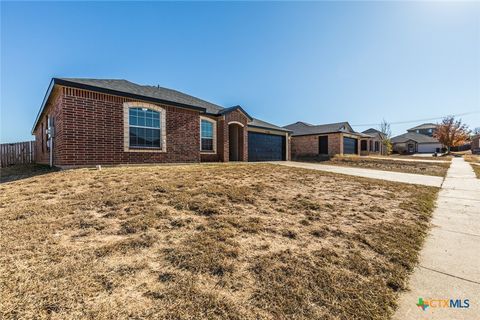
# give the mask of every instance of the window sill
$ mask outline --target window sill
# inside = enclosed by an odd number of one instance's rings
[[[205,150],[200,150],[200,153],[203,154],[216,154],[216,151],[214,150],[209,150],[211,151]]]
[[[162,150],[162,148],[160,147],[142,147],[130,146],[129,149],[139,149],[143,150],[141,149],[148,150]]]
[[[133,152],[152,153],[162,153],[166,152],[166,150],[161,148],[151,147],[152,148],[144,147],[128,147],[123,151],[128,152]]]

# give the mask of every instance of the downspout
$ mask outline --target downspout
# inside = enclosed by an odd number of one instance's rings
[[[47,129],[49,148],[49,163],[50,167],[53,167],[53,143],[54,131],[53,120],[49,114],[48,119],[48,124]]]

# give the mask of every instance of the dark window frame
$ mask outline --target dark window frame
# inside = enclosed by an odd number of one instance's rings
[[[133,105],[128,107],[128,117],[129,121],[128,125],[129,139],[129,149],[145,149],[162,150],[162,115],[160,111],[146,107]],[[132,143],[132,139],[136,139],[136,142]],[[133,138],[132,132],[136,132]],[[146,142],[150,140],[150,145]],[[141,139],[142,143],[139,142]]]

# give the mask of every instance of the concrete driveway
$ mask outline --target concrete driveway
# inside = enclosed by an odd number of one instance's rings
[[[405,183],[439,187],[441,186],[444,178],[436,176],[432,176],[397,172],[377,170],[362,168],[326,165],[316,163],[294,162],[290,161],[279,161],[270,163],[301,168],[324,171],[336,173],[363,177]]]

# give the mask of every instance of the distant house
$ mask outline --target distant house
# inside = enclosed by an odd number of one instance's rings
[[[381,133],[374,129],[369,129],[362,133],[354,131],[348,122],[343,122],[327,124],[315,125],[299,121],[282,127],[291,131],[291,155],[292,159],[307,158],[313,158],[321,156],[326,156],[345,155],[349,154],[354,155],[364,155],[372,153],[384,153],[384,148]]]
[[[477,135],[472,136],[471,141],[471,149],[473,154],[480,154],[480,134],[475,134]]]
[[[391,139],[393,151],[397,153],[405,154],[422,153],[439,153],[442,151],[443,145],[436,139],[433,136],[436,126],[435,124],[430,123],[426,123],[407,130],[407,133],[394,137]]]
[[[407,132],[411,132],[426,135],[432,137],[435,131],[437,125],[433,123],[425,123],[418,126],[408,129]]]
[[[387,153],[386,146],[382,143],[385,139],[385,135],[380,131],[373,128],[371,128],[362,132],[362,133],[370,136],[371,138],[367,140],[362,140],[361,143],[361,147],[362,155],[365,150],[365,154],[378,153],[376,154],[386,155]]]
[[[36,140],[36,154],[38,163],[49,163],[60,167],[83,166],[103,164],[111,165],[122,164],[188,162],[289,160],[289,130],[274,125],[252,117],[240,106],[226,108],[178,91],[157,86],[139,85],[126,80],[53,78],[50,84],[32,130]]]

